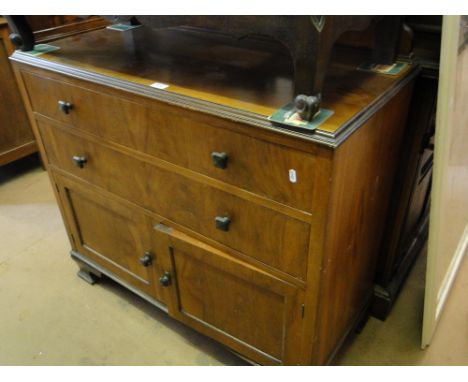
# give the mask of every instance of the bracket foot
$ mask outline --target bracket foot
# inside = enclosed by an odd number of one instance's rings
[[[88,283],[92,285],[96,283],[102,276],[101,272],[95,269],[91,266],[84,262],[79,258],[77,256],[72,250],[70,254],[73,260],[76,262],[80,269],[77,273],[78,277],[79,277]]]
[[[84,269],[80,269],[77,273],[78,277],[79,277],[91,285],[94,285],[99,279],[99,277],[98,277],[92,273]]]

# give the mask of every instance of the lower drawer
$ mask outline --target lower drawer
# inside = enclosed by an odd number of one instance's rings
[[[40,122],[38,123],[50,164],[58,168],[138,204],[170,220],[231,248],[300,279],[305,279],[307,268],[307,256],[310,225],[302,221],[241,198],[149,163],[140,160],[79,136]]]

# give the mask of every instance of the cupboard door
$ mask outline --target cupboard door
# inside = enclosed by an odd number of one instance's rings
[[[143,292],[160,301],[165,302],[160,285],[154,282],[160,271],[155,251],[151,248],[149,234],[150,230],[145,215],[133,208],[89,191],[83,184],[55,175],[57,182],[68,225],[72,232],[73,242],[78,252],[114,274],[118,278],[134,286]]]
[[[166,245],[166,256],[160,256],[164,270],[160,281],[170,292],[169,314],[207,335],[227,345],[236,351],[261,364],[293,364],[300,363],[299,356],[300,329],[303,294],[302,290],[252,266],[231,257],[220,251],[171,228],[158,223],[155,227],[154,239],[160,247]]]

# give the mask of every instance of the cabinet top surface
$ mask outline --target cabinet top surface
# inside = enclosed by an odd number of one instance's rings
[[[123,31],[104,29],[93,31],[49,43],[61,49],[34,57],[34,65],[50,69],[51,65],[75,69],[81,73],[96,74],[132,85],[144,86],[146,94],[153,92],[162,98],[166,95],[199,100],[244,113],[254,114],[267,122],[270,115],[293,100],[293,68],[288,52],[278,43],[265,39],[239,39],[219,33],[205,33],[192,29],[171,28],[155,31],[142,25],[134,29]],[[398,75],[384,75],[358,70],[358,66],[367,59],[356,49],[336,49],[325,82],[322,107],[332,110],[334,114],[319,126],[318,131],[331,137],[383,97],[393,88],[403,81],[413,69],[410,65]],[[31,64],[26,53],[17,51],[12,59]],[[155,82],[170,85],[163,91],[149,86]]]

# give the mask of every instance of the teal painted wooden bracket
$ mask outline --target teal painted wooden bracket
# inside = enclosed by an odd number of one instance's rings
[[[318,113],[313,119],[312,121],[308,121],[301,118],[296,111],[294,103],[290,103],[274,112],[268,119],[272,122],[276,124],[289,126],[304,131],[311,132],[315,130],[324,122],[334,113],[332,110],[321,108]]]

